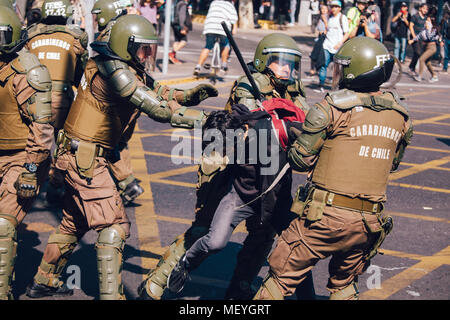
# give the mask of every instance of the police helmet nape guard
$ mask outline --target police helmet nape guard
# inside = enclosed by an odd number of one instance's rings
[[[110,21],[115,18],[122,13],[122,11],[132,2],[125,3],[128,1],[118,0],[99,0],[94,3],[93,9],[92,7],[91,13],[96,15],[95,18],[98,24],[99,31],[103,30]]]
[[[70,0],[44,0],[41,9],[42,20],[49,19],[63,19],[67,20],[73,13],[73,7]]]
[[[299,49],[297,44],[293,38],[285,34],[279,33],[273,33],[266,36],[259,42],[255,52],[253,63],[257,71],[261,73],[268,73],[277,82],[281,84],[286,85],[293,83],[296,80],[300,80],[300,70],[302,53]],[[290,74],[278,74],[268,67],[274,62],[281,66],[286,65],[290,66]]]
[[[21,49],[23,45],[27,39],[27,34],[26,30],[22,28],[22,25],[14,10],[7,7],[2,7],[0,11],[0,55],[9,54],[13,53]]]
[[[139,68],[144,69],[145,61],[152,53],[156,48],[158,41],[158,36],[152,24],[146,18],[139,15],[125,15],[118,18],[115,23],[111,28],[110,37],[108,41],[108,46],[112,53],[117,56],[122,60],[126,62],[130,62]]]
[[[394,66],[394,59],[389,53],[386,47],[380,41],[367,37],[357,37],[347,41],[334,56],[333,89],[344,88],[355,90],[377,90],[381,84],[389,80]]]

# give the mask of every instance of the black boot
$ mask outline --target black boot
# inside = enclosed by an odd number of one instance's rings
[[[167,288],[171,291],[175,293],[179,293],[184,287],[185,283],[189,276],[189,272],[186,261],[186,257],[184,254],[183,256],[174,268],[168,277],[167,282]]]
[[[136,300],[155,300],[147,293],[146,286],[147,280],[144,280],[139,286],[137,290],[138,295],[138,299]]]
[[[68,288],[65,284],[61,284],[61,285],[57,287],[53,287],[37,283],[33,278],[33,283],[28,286],[26,291],[26,295],[31,298],[39,298],[47,296],[69,296],[73,295],[73,290]]]

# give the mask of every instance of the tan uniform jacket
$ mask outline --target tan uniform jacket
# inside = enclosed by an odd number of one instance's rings
[[[330,122],[326,129],[327,137],[319,153],[308,161],[317,163],[310,174],[312,180],[317,186],[336,193],[373,201],[385,201],[388,178],[398,146],[404,137],[411,124],[408,120],[408,116],[391,108],[376,110],[363,106],[357,106],[346,109],[341,109],[331,104],[328,98],[319,103],[330,106],[329,112]],[[391,94],[387,92],[378,96],[394,103],[397,103]]]
[[[113,149],[119,142],[123,134],[130,126],[134,126],[140,112],[124,98],[120,97],[108,84],[106,79],[101,75],[94,60],[90,59],[88,62],[81,82],[79,87],[77,96],[71,107],[64,126],[64,130],[70,137],[98,144],[109,149]]]
[[[76,98],[70,109],[64,128],[65,132],[71,137],[98,144],[105,148],[114,149],[120,142],[125,143],[131,137],[136,121],[140,114],[140,112],[127,98],[123,98],[108,84],[108,80],[99,72],[96,62],[91,58],[87,64],[82,80],[78,89],[78,93]],[[137,74],[133,68],[129,67],[130,71],[134,72],[137,78],[137,87],[146,86],[144,78]],[[167,106],[173,110],[182,107],[174,101],[170,101]]]
[[[49,70],[52,81],[60,81],[69,82],[77,86],[82,74],[87,53],[87,34],[80,29],[74,26],[37,24],[30,27],[28,31],[29,37],[27,45],[28,50],[35,54],[38,58]]]

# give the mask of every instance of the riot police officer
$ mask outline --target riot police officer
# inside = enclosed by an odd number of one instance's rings
[[[143,188],[140,185],[138,179],[134,177],[128,147],[126,143],[122,141],[117,148],[121,156],[116,161],[110,162],[110,169],[120,193],[123,203],[126,206],[133,202],[136,198],[144,192]],[[209,97],[213,97],[218,95],[217,89],[208,84],[201,84],[193,88],[182,90],[162,85],[155,81],[147,74],[148,81],[147,85],[163,99],[168,101],[175,100],[182,105],[189,106],[197,105],[203,100]],[[100,0],[95,3],[91,12],[94,16],[96,22],[100,33],[97,37],[97,41],[102,42],[108,41],[109,35],[111,28],[118,16],[125,14],[124,10],[126,7],[122,1],[110,0]],[[154,56],[156,53],[156,46],[154,46],[151,52]]]
[[[260,299],[281,299],[292,294],[297,284],[304,280],[306,273],[321,259],[332,256],[329,266],[330,275],[327,288],[330,292],[330,299],[358,299],[357,279],[370,264],[371,259],[393,226],[392,218],[383,213],[387,185],[390,172],[397,169],[404,152],[412,137],[412,126],[406,105],[395,92],[382,92],[379,88],[391,75],[394,61],[385,46],[377,40],[365,37],[357,37],[346,42],[334,57],[334,83],[340,90],[328,93],[323,100],[312,107],[306,117],[302,132],[297,132],[298,137],[289,150],[289,162],[294,170],[309,172],[309,184],[301,187],[294,200],[293,210],[299,215],[282,234],[269,258],[270,270],[255,298]]]
[[[293,38],[285,34],[279,33],[274,33],[266,36],[258,43],[250,69],[258,88],[265,99],[282,98],[290,100],[306,114],[309,110],[309,106],[306,101],[306,95],[303,84],[300,79],[302,54]],[[238,254],[236,267],[226,293],[226,298],[235,299],[250,299],[253,294],[251,284],[266,260],[273,244],[276,233],[269,225],[262,226],[247,219],[246,226],[249,233],[244,242],[243,247]],[[233,103],[242,103],[251,110],[259,107],[251,88],[250,83],[246,76],[242,76],[233,85],[226,107],[227,110]],[[315,295],[312,282],[312,276],[310,276],[297,293],[299,298],[313,299]]]
[[[0,142],[0,274],[0,299],[12,298],[11,291],[11,281],[13,274],[17,245],[17,234],[16,229],[30,209],[42,183],[47,174],[53,131],[51,124],[51,80],[47,68],[40,63],[37,57],[23,48],[26,41],[26,31],[22,30],[20,21],[13,10],[7,7],[1,7],[0,12]]]
[[[31,25],[28,29],[28,39],[27,47],[29,51],[36,55],[39,59],[49,70],[52,81],[52,121],[55,131],[55,138],[57,133],[63,126],[74,97],[72,86],[78,87],[88,56],[87,48],[88,38],[87,34],[76,25],[66,25],[68,18],[72,15],[73,9],[69,0],[46,0],[42,3],[41,12],[42,19],[40,23]],[[64,191],[62,187],[63,183],[63,178],[60,172],[52,164],[49,175],[49,184],[47,190],[46,197],[49,204],[57,203],[62,197]]]
[[[276,98],[282,98],[290,100],[306,113],[309,107],[306,101],[306,96],[303,84],[300,79],[301,58],[302,54],[293,38],[285,34],[277,33],[266,35],[258,44],[255,53],[253,61],[249,66],[253,77],[261,93],[265,99]],[[251,111],[259,106],[258,105],[251,88],[250,82],[246,76],[242,76],[233,85],[226,108],[230,110],[232,104],[245,104]]]
[[[108,42],[93,46],[99,54],[88,61],[75,101],[71,107],[63,129],[58,135],[58,144],[56,167],[64,172],[66,189],[63,211],[63,218],[55,233],[50,236],[43,258],[32,283],[27,290],[27,294],[32,297],[57,294],[61,285],[59,278],[66,263],[81,237],[91,228],[99,232],[96,245],[99,279],[100,299],[124,299],[121,275],[125,240],[129,235],[129,223],[119,194],[108,170],[108,160],[119,142],[132,131],[140,114],[144,113],[156,121],[170,124],[177,127],[191,128],[196,124],[201,125],[205,117],[203,112],[183,107],[174,101],[164,101],[146,85],[146,76],[143,70],[145,58],[157,41],[156,33],[151,23],[143,17],[135,15],[126,15],[118,18],[112,27]]]

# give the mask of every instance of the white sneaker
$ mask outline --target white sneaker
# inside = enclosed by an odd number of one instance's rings
[[[320,93],[324,93],[325,91],[324,87],[322,86],[320,86],[312,90],[315,92]]]
[[[415,76],[413,77],[414,79],[415,80],[419,82],[423,81],[421,80],[423,79],[419,76]]]
[[[429,81],[431,83],[438,82],[439,80],[437,76],[432,77]]]
[[[200,72],[201,68],[198,66],[196,66],[193,73],[194,76],[198,76]]]

